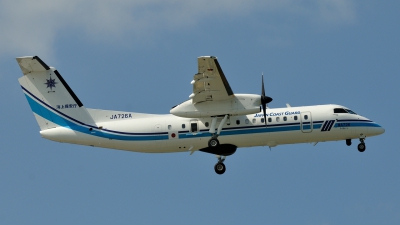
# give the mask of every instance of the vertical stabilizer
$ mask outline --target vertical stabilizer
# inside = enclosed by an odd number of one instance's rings
[[[96,125],[94,121],[82,103],[69,86],[58,71],[54,68],[47,65],[37,56],[30,56],[26,57],[20,57],[16,59],[24,75],[23,77],[19,78],[19,82],[41,129],[44,130],[56,127],[69,127],[77,125],[89,127],[95,127]]]

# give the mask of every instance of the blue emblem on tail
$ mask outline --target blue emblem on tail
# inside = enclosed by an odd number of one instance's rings
[[[58,83],[54,81],[56,80],[54,79],[52,79],[50,75],[50,79],[46,79],[46,83],[43,83],[47,85],[47,88],[50,88],[52,91],[53,86],[55,89],[56,86],[54,85]]]

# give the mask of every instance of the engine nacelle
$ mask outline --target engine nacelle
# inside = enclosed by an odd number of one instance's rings
[[[232,98],[227,100],[213,101],[206,101],[194,104],[192,104],[192,100],[188,100],[176,106],[170,110],[171,114],[181,117],[192,118],[199,118],[215,116],[226,115],[245,115],[258,113],[262,110],[260,109],[261,99],[261,95],[245,94],[236,94],[231,97]]]

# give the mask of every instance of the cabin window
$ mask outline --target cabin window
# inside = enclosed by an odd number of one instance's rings
[[[348,113],[345,109],[341,108],[335,108],[334,111],[334,113]]]
[[[287,121],[287,117],[286,116],[282,118],[284,119],[282,120]]]
[[[191,132],[197,132],[198,130],[197,122],[193,122],[195,123],[191,123]]]
[[[185,124],[182,124],[182,128],[185,129]]]
[[[254,117],[252,120],[253,125],[254,124],[256,123],[256,119]]]
[[[272,122],[272,118],[268,118],[268,122]]]
[[[248,124],[249,124],[249,119],[245,119],[245,123]]]
[[[308,115],[304,115],[304,119],[307,120],[308,120]]]
[[[280,121],[280,117],[276,117],[276,122],[279,122]]]
[[[209,127],[209,123],[207,122],[205,122],[205,126],[208,127]]]
[[[168,130],[171,130],[172,126],[170,125],[168,125]]]
[[[264,118],[261,118],[261,123],[264,123]]]
[[[236,120],[236,124],[239,125],[240,125],[240,120]]]
[[[294,116],[294,120],[297,120],[299,118],[296,116]]]

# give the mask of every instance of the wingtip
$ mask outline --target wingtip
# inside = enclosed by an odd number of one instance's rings
[[[217,57],[215,56],[200,56],[197,58],[208,58],[217,59]]]

